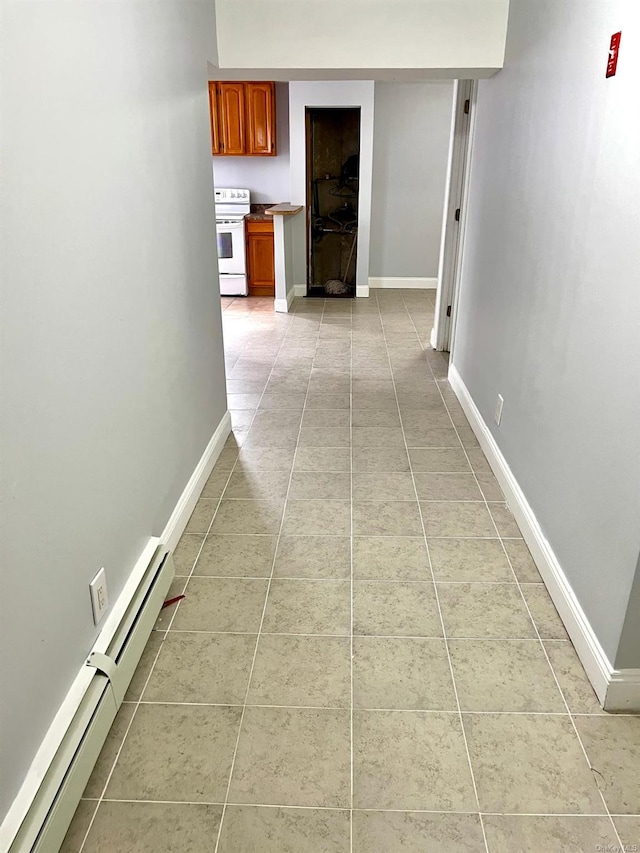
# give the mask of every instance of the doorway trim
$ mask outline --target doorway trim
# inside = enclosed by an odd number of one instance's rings
[[[454,343],[460,278],[464,245],[464,238],[468,207],[469,179],[476,111],[477,80],[456,80],[454,84],[453,103],[443,220],[434,323],[430,339],[431,345],[435,350],[452,352]]]

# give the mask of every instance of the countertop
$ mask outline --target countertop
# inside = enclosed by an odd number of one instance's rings
[[[280,203],[282,204],[275,205],[267,209],[267,213],[275,215],[294,215],[303,210],[303,206],[299,205],[293,205],[289,203]]]
[[[272,207],[274,203],[252,203],[250,213],[245,216],[245,220],[254,221],[258,221],[273,220],[273,215],[265,213],[265,210]]]

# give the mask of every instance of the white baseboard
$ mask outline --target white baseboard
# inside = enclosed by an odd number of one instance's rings
[[[276,298],[274,301],[274,310],[279,313],[288,313],[295,296],[295,285],[287,294],[286,299],[280,298]]]
[[[197,501],[231,431],[231,419],[228,410],[221,420],[180,497],[163,531],[159,535],[161,541],[171,550],[175,548],[195,507]]]
[[[363,297],[369,297],[369,293],[370,289],[369,285],[356,285],[356,298]]]
[[[436,331],[435,326],[434,326],[431,331],[430,336],[430,344],[434,350],[437,348],[437,342]]]
[[[376,289],[437,289],[438,277],[369,277],[369,287]]]
[[[307,284],[301,284],[299,285],[294,285],[294,297],[305,297],[307,294]]]
[[[611,673],[604,706],[607,711],[616,712],[640,712],[640,669],[631,669],[615,670]]]
[[[474,432],[504,493],[549,593],[571,639],[599,700],[607,711],[640,711],[640,670],[614,670],[580,604],[550,544],[546,538],[534,513],[488,427],[481,415],[455,366],[451,365],[448,375],[451,386],[459,400]]]

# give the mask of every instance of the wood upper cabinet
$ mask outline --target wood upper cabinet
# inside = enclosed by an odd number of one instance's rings
[[[213,155],[234,156],[274,156],[276,152],[275,109],[275,87],[273,82],[209,82],[211,118],[212,150]]]
[[[254,221],[246,219],[246,245],[248,290],[250,296],[275,296],[275,270],[273,222],[268,220]]]
[[[230,156],[235,156],[245,154],[245,113],[244,84],[236,82],[220,82],[218,86],[218,121],[220,129],[221,145],[221,153]]]
[[[210,116],[211,128],[212,154],[220,154],[220,143],[217,100],[218,96],[217,85],[215,82],[209,82],[209,94]]]
[[[272,155],[276,153],[275,124],[274,84],[270,82],[245,83],[245,98],[247,118],[247,155]]]

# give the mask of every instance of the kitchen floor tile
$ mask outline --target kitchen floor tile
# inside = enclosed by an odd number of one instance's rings
[[[633,844],[640,849],[640,815],[636,816],[615,816],[613,819],[616,827],[626,851],[633,851]]]
[[[570,640],[561,640],[557,641],[545,640],[544,645],[557,679],[570,711],[574,713],[605,714]]]
[[[348,635],[350,631],[350,585],[349,581],[274,579],[271,584],[263,625],[263,631],[271,633]]]
[[[300,534],[315,535],[322,534],[349,535],[351,530],[351,506],[349,500],[288,500],[282,529],[282,533],[286,535],[296,535]]]
[[[355,811],[353,817],[353,853],[425,853],[430,850],[439,853],[477,853],[485,848],[479,815],[434,813],[376,811]]]
[[[638,771],[640,764],[640,716],[624,716],[603,715],[599,716],[575,716],[575,723],[592,766],[597,770],[599,783],[609,811],[614,814],[625,814],[640,815],[640,775]]]
[[[354,807],[368,809],[387,809],[473,811],[476,807],[474,792],[459,717],[455,714],[391,711],[354,711]]]
[[[514,582],[513,574],[506,556],[499,540],[465,538],[460,539],[450,538],[435,538],[429,537],[428,541],[431,560],[436,581],[465,582],[471,581],[498,582]]]
[[[275,564],[274,577],[341,579],[349,578],[351,569],[351,542],[349,537],[329,536],[313,536],[300,535],[296,536],[282,536],[279,541]]]
[[[418,497],[421,501],[475,501],[482,500],[482,495],[473,474],[469,473],[415,473],[415,480]]]
[[[496,533],[491,517],[484,502],[451,502],[421,501],[420,506],[427,536],[432,537],[495,537]]]
[[[604,808],[594,776],[589,768],[570,720],[567,716],[537,714],[462,714],[481,810],[500,813],[569,814],[604,814]]]
[[[354,535],[361,536],[419,536],[423,531],[417,501],[353,501],[353,527]]]
[[[496,526],[501,537],[506,538],[522,538],[522,535],[513,515],[505,502],[489,502],[488,506]]]
[[[344,427],[326,427],[303,426],[300,433],[299,442],[299,447],[322,447],[326,446],[339,447],[350,447],[350,429],[348,426]]]
[[[275,534],[279,531],[283,508],[283,500],[230,500],[222,499],[211,528],[211,533],[218,534]]]
[[[522,591],[541,637],[545,639],[568,639],[567,633],[546,589],[543,584],[526,584],[522,586]]]
[[[82,853],[105,853],[109,851],[134,851],[138,853],[157,853],[161,850],[167,853],[178,853],[182,851],[204,851],[210,848],[217,835],[222,813],[222,805],[128,802],[101,802]]]
[[[494,584],[472,583],[458,584],[438,583],[438,594],[444,622],[446,635],[453,638],[491,638],[532,639],[536,637],[535,630],[516,584]]]
[[[442,631],[433,584],[429,583],[379,582],[356,581],[354,585],[354,607],[353,628],[355,635],[406,636],[415,636],[438,637],[442,636]]]
[[[243,632],[256,633],[259,627],[268,585],[266,580],[250,579],[195,577],[190,580],[185,592],[185,599],[181,601],[171,628],[176,631],[234,632]]]
[[[260,638],[247,703],[253,705],[306,706],[348,708],[350,701],[350,689],[351,667],[350,638],[262,635]]]
[[[210,534],[206,539],[194,570],[194,576],[240,577],[267,577],[271,574],[277,538],[271,535],[226,535]]]
[[[401,473],[410,471],[407,453],[404,448],[378,448],[354,447],[352,450],[353,472],[396,472]]]
[[[586,853],[584,851],[615,850],[618,845],[609,817],[555,816],[485,815],[483,819],[487,840],[491,853],[511,853],[516,850],[521,851],[535,850],[544,851],[566,851],[566,853]]]
[[[393,500],[416,501],[416,496],[412,476],[408,473],[387,473],[381,472],[373,473],[355,472],[353,476],[353,498],[357,501],[389,501]]]
[[[176,572],[176,576],[188,576],[191,572],[204,540],[204,534],[185,534],[181,538],[173,553],[173,558]]]
[[[431,581],[432,577],[424,537],[417,538],[401,537],[355,537],[353,541],[353,567],[354,577],[358,579],[385,580],[408,580]]]
[[[219,853],[297,853],[350,853],[350,823],[348,811],[333,809],[314,809],[276,808],[249,806],[227,806],[220,839]]]
[[[472,471],[463,448],[409,448],[409,455],[414,472],[455,473]]]
[[[214,468],[206,482],[204,487],[200,495],[200,499],[220,499],[229,479],[229,471],[219,470]],[[241,414],[250,414],[244,412]],[[251,418],[254,416],[251,413]]]
[[[518,580],[521,584],[534,583],[541,583],[542,579],[526,544],[521,540],[508,539],[503,541],[504,548],[511,563],[514,572]]]
[[[270,804],[333,808],[345,808],[349,806],[350,759],[349,712],[340,710],[247,707],[245,715],[229,792],[229,801],[236,804]]]
[[[295,453],[295,448],[270,447],[250,448],[243,448],[238,458],[237,470],[245,471],[249,469],[279,471],[287,471],[291,469]]]
[[[363,709],[444,710],[455,711],[457,707],[445,644],[443,640],[364,637],[354,638],[354,707]]]
[[[231,704],[242,704],[245,698],[257,637],[253,635],[190,633],[170,633],[166,638],[151,677],[143,694],[144,702]]]
[[[461,710],[466,711],[525,712],[565,712],[566,708],[541,644],[536,640],[474,640],[449,640],[448,644]]]
[[[189,520],[185,528],[185,534],[203,534],[207,533],[219,503],[218,499],[204,499],[199,499]]]
[[[297,451],[294,466],[294,472],[300,471],[323,472],[351,472],[351,456],[349,448],[339,447],[299,447]]]
[[[106,798],[112,799],[196,802],[223,802],[225,795],[241,714],[241,708],[173,705],[140,705],[126,739],[106,791]]]
[[[224,493],[225,500],[233,499],[283,501],[286,496],[289,483],[289,472],[285,471],[243,470],[233,472]]]
[[[322,472],[311,472],[294,470],[291,481],[289,500],[329,500],[333,499],[342,500],[351,500],[351,477],[350,473]]]

